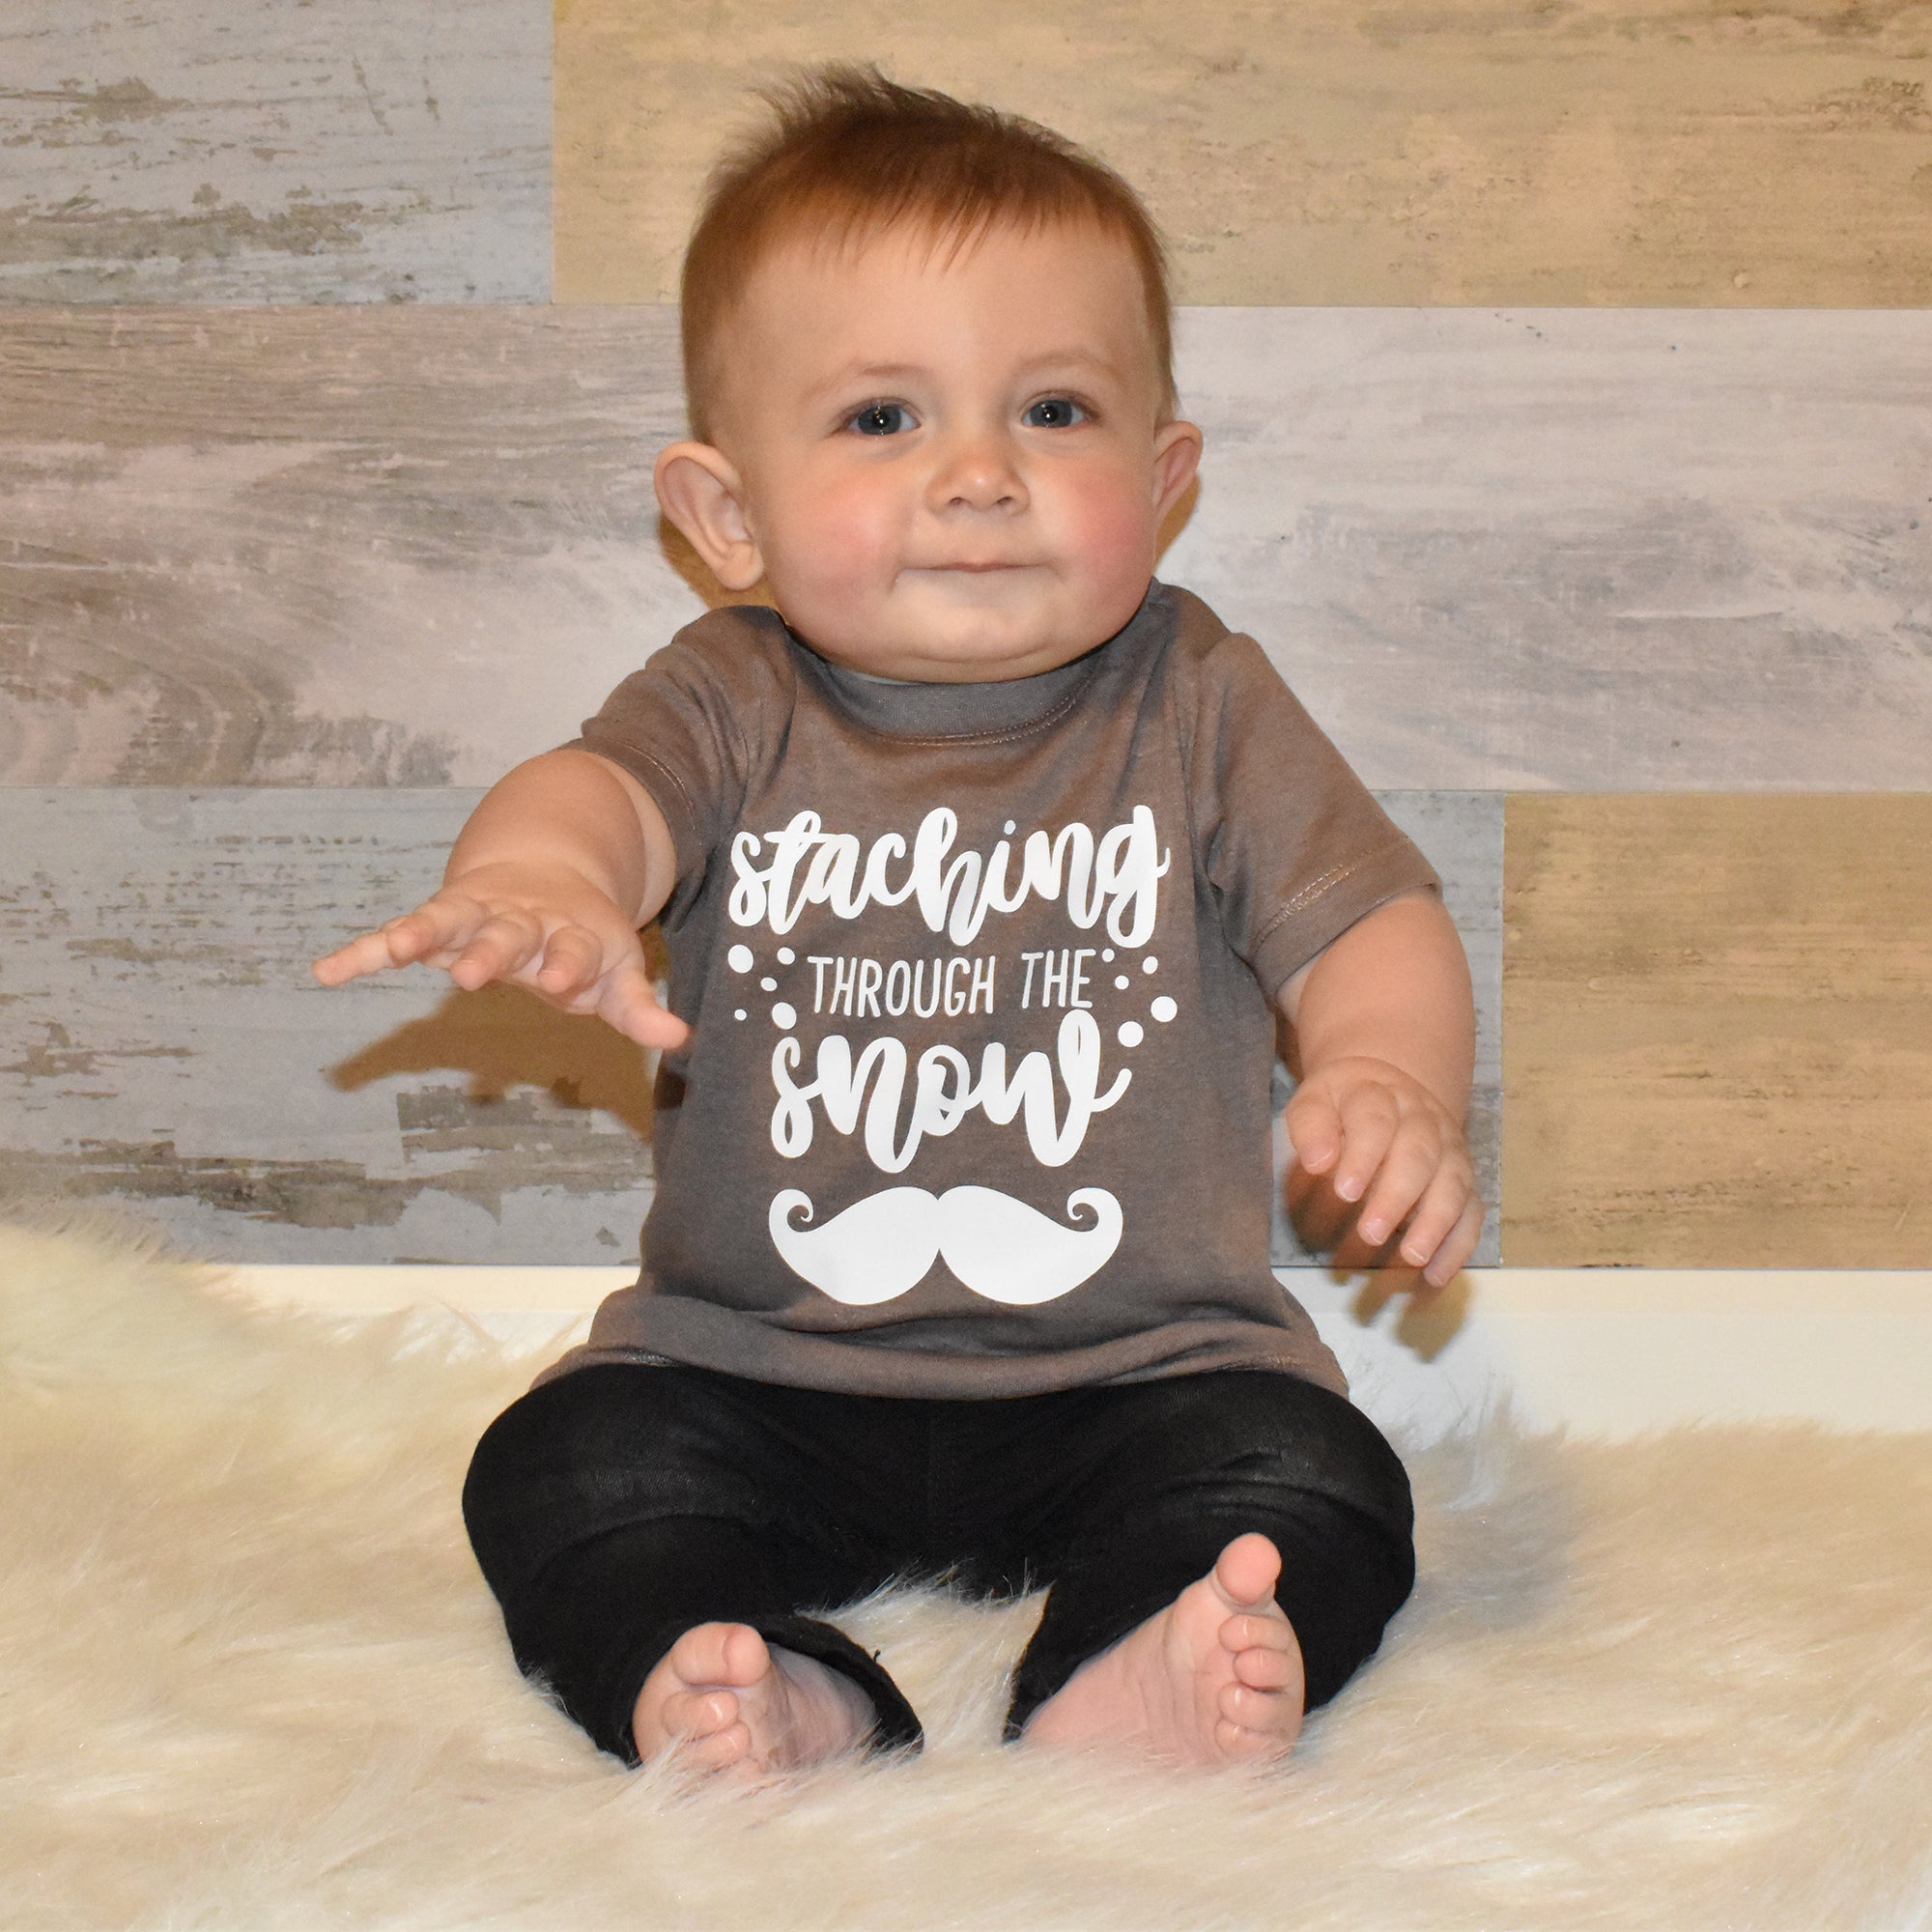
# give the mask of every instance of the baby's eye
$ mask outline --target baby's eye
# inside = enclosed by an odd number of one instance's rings
[[[865,436],[889,437],[899,433],[911,425],[910,412],[901,405],[890,402],[876,402],[867,405],[848,420],[848,427]]]
[[[1070,426],[1087,419],[1087,412],[1082,405],[1067,397],[1052,397],[1036,402],[1024,412],[1023,421],[1027,426],[1052,429]]]

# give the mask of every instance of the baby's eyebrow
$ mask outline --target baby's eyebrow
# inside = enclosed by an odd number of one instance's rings
[[[828,398],[837,393],[863,384],[870,386],[886,387],[917,381],[931,373],[920,365],[908,363],[867,363],[845,364],[810,390],[813,399]]]
[[[1020,363],[1018,372],[1025,378],[1041,373],[1075,372],[1094,372],[1118,378],[1122,373],[1120,364],[1111,356],[1087,348],[1044,352]]]

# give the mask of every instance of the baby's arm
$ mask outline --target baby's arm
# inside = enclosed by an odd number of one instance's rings
[[[498,979],[517,981],[567,1012],[593,1012],[645,1046],[677,1048],[690,1030],[659,1004],[638,932],[667,901],[676,877],[670,830],[650,795],[623,769],[589,752],[560,749],[519,765],[486,794],[458,836],[440,891],[423,904],[315,962],[314,976],[326,986],[412,962],[440,967],[466,991]]]
[[[1472,1077],[1474,1020],[1467,965],[1453,923],[1435,894],[1424,890],[1392,899],[1347,929],[1281,989],[1280,1006],[1296,1031],[1301,1079],[1285,1116],[1297,1162],[1311,1175],[1330,1175],[1334,1192],[1345,1202],[1362,1201],[1356,1228],[1377,1248],[1407,1221],[1400,1254],[1435,1289],[1446,1285],[1471,1255],[1484,1218],[1463,1128]]]

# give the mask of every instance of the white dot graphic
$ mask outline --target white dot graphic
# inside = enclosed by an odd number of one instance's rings
[[[777,958],[780,964],[789,966],[795,962],[796,954],[792,948],[784,947],[778,950]]]
[[[1118,1030],[1118,1039],[1122,1045],[1130,1048],[1138,1046],[1145,1038],[1144,1030],[1138,1022],[1130,1020],[1122,1024]]]
[[[734,1019],[741,1022],[748,1018],[748,1013],[745,1009],[739,1008],[734,1010]]]
[[[759,984],[761,989],[766,992],[775,992],[778,987],[778,980],[774,978],[768,976],[760,979]]]
[[[1106,948],[1101,951],[1100,957],[1104,963],[1111,963],[1115,957],[1115,953],[1113,948]]]
[[[1116,976],[1114,983],[1117,990],[1126,990],[1130,985],[1130,979],[1124,975]]]
[[[1010,835],[1015,831],[1016,827],[1015,821],[1009,819],[1005,821],[1004,830],[1006,834]]]
[[[1142,968],[1144,973],[1151,975],[1157,971],[1158,965],[1158,959],[1152,955],[1148,955],[1143,959]]]
[[[1165,1024],[1176,1016],[1178,1009],[1175,1000],[1168,996],[1162,995],[1156,997],[1151,1004],[1150,1010],[1151,1015],[1156,1021]]]
[[[775,1005],[772,1010],[772,1017],[776,1025],[781,1030],[788,1030],[795,1026],[797,1019],[796,1011],[788,1003],[781,1002]]]
[[[754,962],[754,956],[749,947],[739,944],[732,947],[727,953],[727,963],[734,972],[742,973],[750,970]]]

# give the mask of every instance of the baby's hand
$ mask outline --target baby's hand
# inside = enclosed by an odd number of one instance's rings
[[[1365,1243],[1379,1249],[1406,1223],[1400,1255],[1435,1289],[1445,1287],[1473,1252],[1485,1215],[1461,1124],[1419,1081],[1388,1063],[1363,1056],[1333,1060],[1304,1078],[1285,1111],[1286,1127],[1299,1165],[1311,1176],[1328,1175],[1334,1193],[1345,1202],[1362,1202],[1355,1228]]]
[[[417,962],[441,969],[465,991],[503,979],[528,987],[549,1004],[572,1013],[593,1013],[646,1047],[676,1049],[687,1043],[691,1029],[660,1005],[638,933],[619,905],[570,868],[497,863],[468,869],[421,905],[314,962],[313,975],[324,986],[336,986],[362,976]]]

